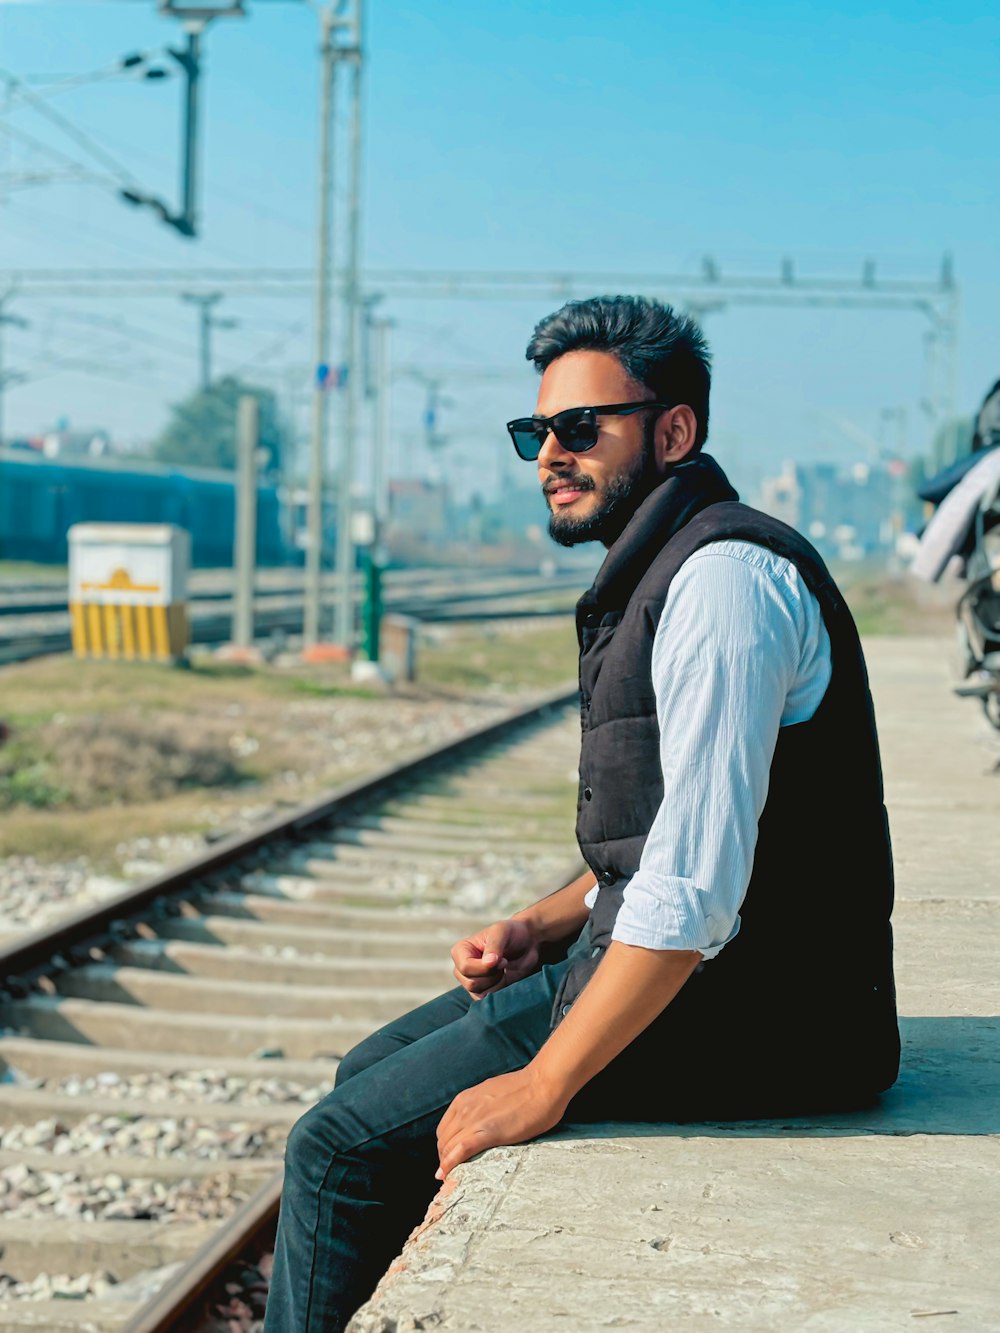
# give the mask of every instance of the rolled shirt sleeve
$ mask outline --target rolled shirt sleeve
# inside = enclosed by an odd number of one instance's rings
[[[612,939],[656,950],[696,950],[707,960],[715,957],[740,931],[739,911],[751,877],[759,820],[767,796],[770,767],[780,726],[808,720],[820,704],[831,675],[830,643],[818,603],[790,562],[752,543],[724,542],[709,544],[687,560],[673,580],[655,635],[652,659],[664,794],[633,879],[627,884]]]

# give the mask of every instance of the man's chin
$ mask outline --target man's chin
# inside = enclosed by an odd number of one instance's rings
[[[600,539],[601,534],[594,522],[594,515],[573,516],[568,513],[551,510],[548,525],[549,536],[558,544],[568,547]]]
[[[606,546],[614,544],[644,496],[635,485],[602,495],[598,502],[587,505],[584,512],[579,512],[580,501],[566,508],[577,512],[550,509],[549,535],[558,544],[568,547],[588,542],[600,542]]]

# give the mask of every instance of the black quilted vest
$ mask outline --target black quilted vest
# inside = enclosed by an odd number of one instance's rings
[[[716,958],[704,963],[658,1020],[655,1030],[692,1076],[688,1087],[698,1089],[691,1113],[784,1108],[856,1101],[889,1087],[898,1072],[899,1046],[892,967],[892,862],[874,717],[863,654],[851,614],[818,553],[793,529],[740,503],[717,463],[703,455],[679,467],[648,497],[610,550],[592,587],[578,602],[582,738],[577,833],[581,851],[599,883],[586,952],[577,950],[556,1003],[552,1021],[558,1022],[592,975],[609,941],[627,881],[634,873],[663,793],[651,659],[654,636],[672,579],[685,560],[706,543],[731,539],[762,545],[791,561],[818,600],[831,641],[833,678],[813,719],[780,729],[739,933]]]

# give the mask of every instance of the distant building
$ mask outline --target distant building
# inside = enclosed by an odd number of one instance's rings
[[[450,534],[450,505],[447,487],[442,483],[416,479],[397,479],[389,482],[389,541],[399,538],[438,546],[446,542]]]
[[[93,458],[108,457],[113,451],[111,437],[107,431],[99,428],[84,430],[59,427],[44,433],[41,438],[41,451],[45,457],[52,458],[62,457]]]
[[[801,491],[798,474],[799,470],[794,464],[786,463],[778,476],[764,479],[761,483],[758,506],[765,512],[796,529],[800,529]]]
[[[851,465],[786,463],[778,476],[766,479],[760,487],[759,507],[803,533],[825,557],[853,561],[891,553],[912,509],[907,464],[898,458],[871,464],[861,462]]]
[[[541,541],[547,526],[548,514],[546,502],[539,486],[535,485],[505,488],[501,495],[483,501],[481,505],[481,520],[483,540],[491,542],[522,542],[526,540],[536,543]]]

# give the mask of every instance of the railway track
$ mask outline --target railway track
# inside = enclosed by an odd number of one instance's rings
[[[494,598],[528,596],[557,589],[576,588],[586,581],[586,572],[563,570],[543,575],[539,573],[494,571],[469,568],[452,570],[396,569],[388,571],[384,577],[386,595],[401,602],[435,606],[445,597],[457,597],[466,601],[485,595]],[[64,583],[39,585],[0,584],[0,618],[68,613],[68,602]],[[189,601],[201,604],[231,604],[233,577],[227,570],[208,577],[205,571],[196,571],[189,582]],[[259,571],[254,594],[257,601],[264,604],[273,599],[302,599],[303,579],[277,569]],[[337,581],[335,575],[324,579],[324,595],[331,599],[336,595]]]
[[[385,611],[405,614],[424,623],[467,622],[513,616],[530,617],[569,614],[583,583],[579,575],[562,573],[549,577],[533,575],[496,578],[484,575],[478,588],[471,582],[464,591],[462,579],[432,580],[390,579],[383,602]],[[66,652],[72,647],[66,598],[61,593],[51,601],[0,600],[0,666],[48,654]],[[265,585],[255,592],[254,622],[257,638],[267,638],[277,633],[298,634],[303,630],[304,600],[301,588]],[[188,611],[192,643],[210,645],[228,641],[232,632],[232,596],[229,590],[205,589],[194,593]],[[354,596],[360,606],[360,589]]]
[[[263,1304],[268,1252],[277,1210],[283,1140],[294,1120],[331,1086],[338,1056],[377,1026],[452,984],[448,949],[460,933],[567,880],[577,869],[571,831],[578,740],[573,692],[565,691],[227,842],[193,862],[0,950],[0,1330],[44,1329],[51,1333],[151,1333],[155,1330],[251,1328]]]

